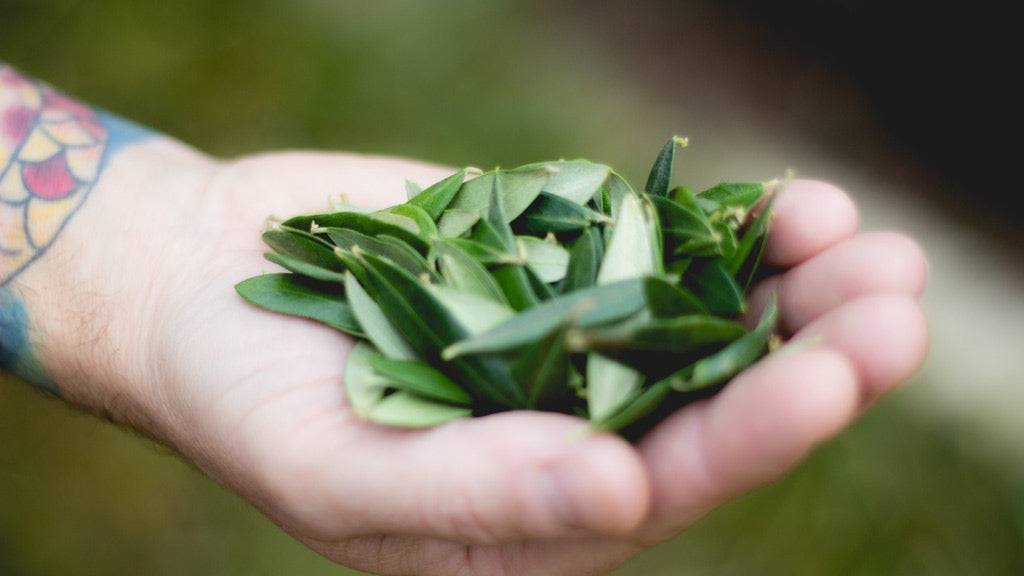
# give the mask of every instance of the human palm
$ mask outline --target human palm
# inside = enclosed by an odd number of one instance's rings
[[[317,323],[255,309],[234,294],[234,283],[270,268],[258,233],[265,217],[323,210],[331,196],[344,194],[354,204],[377,208],[402,201],[406,178],[427,185],[451,173],[446,169],[405,161],[329,154],[285,153],[243,159],[217,167],[193,213],[159,267],[169,283],[149,343],[165,409],[154,435],[172,445],[203,470],[249,500],[284,529],[315,550],[346,565],[380,574],[603,574],[638,551],[684,529],[721,502],[783,475],[817,444],[839,431],[873,400],[912,373],[924,358],[926,330],[917,300],[924,286],[924,258],[915,243],[898,234],[856,235],[857,212],[847,196],[829,185],[797,180],[780,193],[766,258],[782,272],[754,290],[754,308],[774,289],[779,293],[782,326],[795,344],[752,366],[714,398],[682,408],[634,445],[612,434],[586,432],[584,421],[557,413],[513,412],[453,422],[430,430],[395,430],[360,421],[349,411],[341,382],[349,338]]]

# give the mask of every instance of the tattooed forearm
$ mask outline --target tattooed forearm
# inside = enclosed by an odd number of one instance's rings
[[[43,256],[85,200],[100,176],[105,165],[119,146],[144,136],[147,132],[143,129],[78,102],[0,62],[0,370],[15,372],[37,383],[44,381],[31,357],[30,319],[18,297],[15,280],[22,271]]]

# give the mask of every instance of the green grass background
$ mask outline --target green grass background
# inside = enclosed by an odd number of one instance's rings
[[[638,183],[661,145],[670,134],[743,133],[744,112],[719,108],[708,114],[685,114],[688,108],[704,110],[713,99],[700,83],[716,70],[656,68],[637,74],[660,49],[641,33],[608,34],[609,15],[582,3],[557,7],[539,2],[445,0],[361,2],[238,0],[180,0],[175,2],[0,0],[0,59],[88,101],[222,156],[280,148],[321,148],[404,155],[457,166],[504,166],[568,156],[607,162]],[[1024,487],[1013,471],[981,456],[992,451],[975,430],[928,417],[914,406],[927,383],[915,380],[891,396],[784,479],[721,508],[681,536],[638,557],[615,573],[626,575],[1024,575]],[[67,407],[3,375],[0,385],[0,576],[350,574],[297,544],[240,500],[159,446]],[[701,185],[721,179],[771,178],[787,167],[731,162],[729,151],[743,149],[743,142],[704,148],[697,138],[682,158],[681,178]],[[635,7],[716,26],[715,12],[698,3],[639,2]],[[780,110],[775,122],[794,131],[806,120],[804,111]],[[752,31],[723,25],[722,35]],[[731,63],[709,55],[708,68]]]

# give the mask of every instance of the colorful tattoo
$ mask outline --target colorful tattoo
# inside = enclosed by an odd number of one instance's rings
[[[9,370],[42,384],[30,356],[31,351],[28,319],[23,306],[9,286],[12,279],[43,254],[84,201],[113,153],[122,145],[150,134],[147,130],[78,102],[0,62],[0,370]]]

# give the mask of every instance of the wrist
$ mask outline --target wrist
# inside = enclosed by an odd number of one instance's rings
[[[106,154],[91,185],[75,207],[63,214],[63,222],[40,254],[11,276],[2,288],[5,300],[0,309],[6,316],[6,368],[15,370],[22,378],[51,389],[72,404],[155,437],[164,437],[166,427],[161,424],[164,403],[152,351],[153,331],[157,329],[160,304],[167,291],[173,289],[173,266],[153,266],[153,261],[174,257],[169,251],[171,237],[180,232],[216,164],[207,157],[169,138],[138,132],[129,140],[118,140],[117,130],[138,129],[101,116],[110,132]]]

